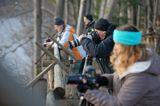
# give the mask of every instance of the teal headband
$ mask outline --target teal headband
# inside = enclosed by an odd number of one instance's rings
[[[126,31],[114,30],[113,37],[114,42],[115,42],[126,45],[137,45],[141,43],[142,33],[140,32],[136,32]]]

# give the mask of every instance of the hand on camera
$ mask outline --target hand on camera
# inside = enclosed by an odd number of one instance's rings
[[[51,48],[51,47],[53,43],[54,42],[50,39],[46,39],[44,43],[43,42],[43,46],[47,48]]]
[[[102,76],[98,76],[100,75],[96,76],[96,82],[98,85],[99,86],[107,86],[108,84],[108,79],[106,77]]]
[[[87,36],[84,34],[81,35],[76,38],[80,43],[82,39],[82,38]]]
[[[78,85],[77,86],[77,90],[82,93],[84,93],[88,90],[86,89],[89,89],[89,86],[88,85],[80,84]]]

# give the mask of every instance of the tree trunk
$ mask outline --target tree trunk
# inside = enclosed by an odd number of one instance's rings
[[[56,10],[56,16],[64,17],[63,16],[64,12],[64,8],[65,0],[57,0],[56,3],[56,7],[57,5]]]
[[[154,10],[153,23],[153,27],[156,27],[156,22],[158,11],[158,4],[159,0],[154,0]]]
[[[133,24],[133,6],[130,6],[132,5],[128,2],[127,14],[128,16],[128,24]]]
[[[37,44],[36,46],[35,42],[39,42],[41,45],[41,33],[42,19],[41,4],[41,0],[34,0],[34,63],[36,63],[39,59],[41,55],[41,49],[37,47]],[[41,62],[38,63],[40,64],[35,64],[34,67],[34,76],[35,76],[42,71],[41,68]]]
[[[147,18],[147,14],[148,8],[147,10],[147,5],[146,4],[145,9],[144,22],[144,28],[147,29],[147,22],[148,24]]]
[[[64,98],[65,93],[64,84],[63,72],[61,71],[63,71],[61,67],[60,68],[59,64],[56,64],[54,67],[54,95],[56,99],[60,99]],[[60,60],[60,55],[59,51],[58,46],[56,43],[57,46],[54,47],[54,56],[58,59]]]
[[[126,5],[122,3],[121,2],[119,6],[120,10],[119,15],[120,19],[119,20],[119,24],[122,25],[127,22],[126,20],[127,16],[127,12],[125,6]]]
[[[78,17],[77,18],[79,11],[80,0],[70,0],[70,2],[73,8],[70,9],[70,11],[73,11],[73,17],[75,21],[75,26],[76,24],[77,25],[77,21]],[[73,20],[72,19],[72,21],[73,21]],[[76,27],[77,27],[77,26],[76,26]]]
[[[140,28],[140,19],[141,13],[141,9],[140,5],[138,5],[137,16],[137,28]]]
[[[66,0],[65,1],[65,22],[68,23],[69,21],[69,3],[68,2],[70,1]]]
[[[151,27],[153,23],[152,22],[152,4],[151,0],[147,0],[147,11],[148,9],[147,14],[147,28],[150,28]]]
[[[90,14],[91,10],[91,0],[87,0],[86,3],[85,15],[88,14]]]
[[[117,3],[117,0],[107,0],[107,7],[105,12],[105,16],[104,17],[109,20],[111,20],[113,13],[115,7]]]
[[[107,4],[107,0],[102,0],[101,3],[100,11],[99,18],[104,18],[105,9]]]
[[[77,29],[77,33],[75,33],[79,36],[82,31],[82,26],[84,13],[84,9],[85,7],[84,6],[86,2],[86,0],[81,0],[79,12],[78,20]]]
[[[137,21],[137,8],[139,7],[134,5],[133,8],[133,25],[135,25],[136,27]]]

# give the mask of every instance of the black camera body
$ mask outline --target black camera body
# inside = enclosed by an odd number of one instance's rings
[[[88,31],[87,36],[91,36],[93,41],[97,44],[98,44],[102,41],[101,40],[96,31],[94,30],[89,32]]]
[[[86,86],[90,89],[97,88],[98,86],[96,81],[96,77],[89,77],[85,75],[73,75],[68,77],[67,84],[83,85]]]
[[[76,75],[72,75],[68,77],[67,84],[70,84],[77,85],[77,88],[79,92],[83,93],[88,89],[97,89],[101,86],[107,86],[108,84],[108,79],[103,76],[95,75],[95,68],[92,66],[87,66],[85,70],[85,72],[82,76],[82,74]]]

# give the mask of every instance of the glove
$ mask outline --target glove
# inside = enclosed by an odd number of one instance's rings
[[[89,87],[87,87],[89,86],[84,84],[80,84],[77,86],[77,90],[82,93],[85,93]]]
[[[109,83],[107,78],[103,76],[96,76],[96,82],[98,85],[99,86],[107,86],[108,84]]]

